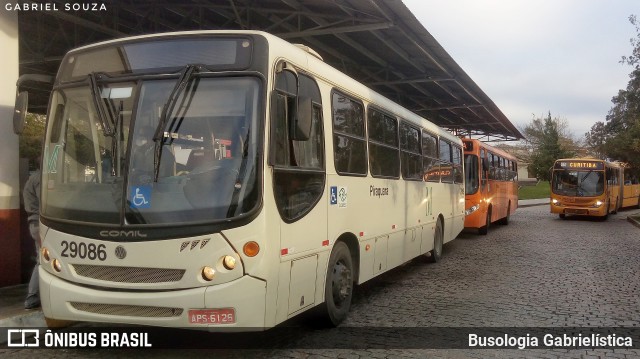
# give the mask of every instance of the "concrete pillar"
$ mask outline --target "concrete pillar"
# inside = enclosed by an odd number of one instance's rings
[[[0,59],[0,195],[0,253],[0,287],[20,283],[21,271],[20,219],[19,161],[18,136],[13,133],[12,117],[13,115],[16,89],[15,85],[19,75],[18,24],[18,12],[1,10],[0,15],[0,48],[2,52]]]

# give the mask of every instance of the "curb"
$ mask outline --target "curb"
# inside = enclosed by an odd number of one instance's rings
[[[627,221],[639,228],[640,228],[640,215],[636,214],[637,215],[631,215],[627,216]]]

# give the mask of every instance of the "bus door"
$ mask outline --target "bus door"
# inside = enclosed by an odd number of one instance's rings
[[[288,300],[286,315],[291,315],[314,304],[316,295],[317,273],[325,268],[319,268],[318,253],[323,246],[327,245],[327,204],[323,125],[322,124],[322,103],[318,87],[313,78],[285,69],[276,74],[276,87],[271,96],[271,127],[269,161],[273,168],[273,195],[281,218],[280,233],[280,257],[281,261],[279,293],[290,293],[278,298],[278,308],[284,308],[283,300]],[[299,253],[309,253],[301,257]]]

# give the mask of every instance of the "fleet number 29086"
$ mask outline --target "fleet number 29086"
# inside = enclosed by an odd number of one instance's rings
[[[107,258],[106,248],[105,244],[101,244],[89,243],[89,244],[82,242],[77,243],[73,241],[61,241],[62,250],[61,255],[63,257],[77,258],[84,259],[105,261]]]

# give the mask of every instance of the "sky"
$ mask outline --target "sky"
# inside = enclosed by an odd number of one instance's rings
[[[637,36],[634,27],[627,18],[633,14],[640,17],[640,0],[402,0],[422,24],[459,65],[494,102],[514,125],[521,130],[536,117],[546,117],[550,111],[552,118],[566,119],[569,132],[577,139],[582,139],[596,121],[603,121],[612,105],[611,99],[622,89],[626,88],[632,68],[619,62],[623,56],[630,56],[633,48],[629,40]]]

